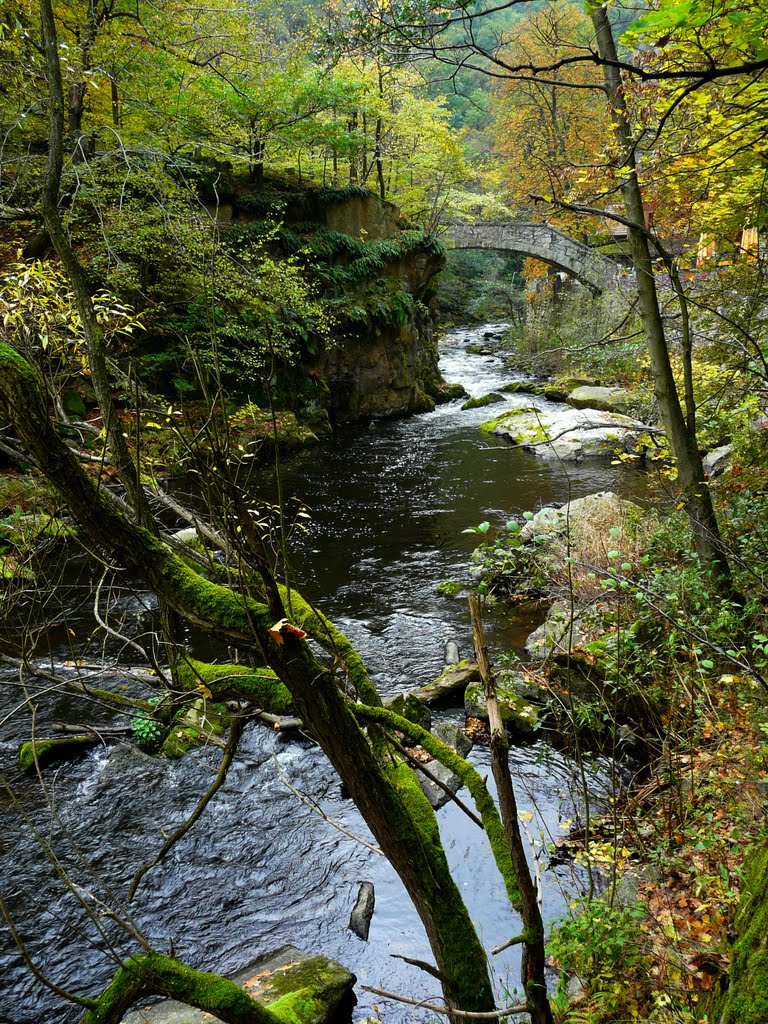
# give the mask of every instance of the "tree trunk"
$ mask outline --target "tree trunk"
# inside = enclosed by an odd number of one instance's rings
[[[689,433],[673,374],[658,298],[645,221],[645,212],[641,187],[637,175],[634,146],[624,98],[616,48],[606,7],[595,7],[590,9],[599,53],[602,59],[606,92],[611,105],[616,137],[622,160],[622,195],[629,225],[628,232],[638,293],[638,302],[649,352],[655,393],[670,444],[677,463],[679,481],[697,552],[704,567],[709,568],[722,594],[735,598],[727,552],[722,541],[695,436]]]
[[[554,1024],[547,993],[546,976],[546,957],[544,943],[544,927],[538,900],[538,893],[530,872],[520,830],[516,800],[509,767],[509,746],[497,702],[495,681],[493,677],[484,636],[479,595],[471,594],[469,601],[476,657],[482,678],[491,731],[492,772],[497,786],[499,807],[519,890],[523,925],[521,975],[532,1024]]]

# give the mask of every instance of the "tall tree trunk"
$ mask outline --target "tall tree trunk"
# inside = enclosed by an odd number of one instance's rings
[[[677,463],[678,477],[697,552],[704,566],[710,569],[724,596],[734,596],[727,552],[723,544],[695,435],[689,432],[674,378],[659,302],[645,221],[645,209],[636,167],[635,152],[623,91],[615,42],[606,7],[591,8],[591,17],[595,30],[599,55],[602,59],[606,92],[611,105],[616,137],[622,160],[622,195],[629,225],[628,233],[638,293],[638,303],[650,356],[655,394],[670,444]]]

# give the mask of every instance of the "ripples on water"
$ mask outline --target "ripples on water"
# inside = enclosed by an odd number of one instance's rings
[[[445,578],[464,579],[473,542],[462,530],[485,519],[500,523],[523,510],[597,490],[622,487],[605,463],[563,467],[511,449],[476,428],[501,407],[463,412],[455,401],[429,414],[348,431],[291,460],[284,469],[282,486],[312,508],[312,523],[295,548],[294,560],[307,596],[317,601],[358,646],[384,694],[430,681],[441,670],[444,643],[453,638],[468,656],[472,637],[462,602],[439,595],[435,586]],[[241,968],[267,950],[289,942],[340,959],[366,983],[422,997],[438,995],[434,981],[390,955],[429,957],[423,930],[397,877],[383,860],[330,827],[286,789],[277,774],[274,757],[293,786],[312,797],[327,815],[370,840],[367,830],[319,748],[303,742],[287,742],[261,726],[250,727],[223,791],[164,862],[146,876],[130,910],[150,941],[162,950],[171,937],[177,954],[195,965],[225,972]],[[41,803],[37,784],[13,771],[17,747],[6,724],[0,746],[4,765],[41,835],[68,867],[88,908],[122,896],[134,871],[189,814],[213,777],[220,754],[203,750],[176,762],[157,761],[128,746],[97,751],[81,761],[44,773],[56,813],[52,819]],[[0,798],[3,821],[3,888],[32,954],[56,982],[81,993],[96,991],[113,972],[110,944],[123,955],[136,947],[109,919],[101,918],[102,936],[53,877],[53,872],[8,802]],[[446,852],[487,949],[520,931],[479,831],[453,804],[438,812]],[[533,835],[558,836],[561,820],[580,816],[572,762],[543,742],[512,752],[520,809],[534,813]],[[3,979],[0,1024],[69,1024],[81,1015],[32,982],[5,932],[0,971]],[[442,346],[442,372],[448,381],[460,380],[472,396],[483,395],[512,379],[495,357],[467,356],[463,344],[481,339],[483,330],[453,332]],[[375,882],[376,906],[368,944],[360,941],[345,928],[362,879]],[[566,907],[561,887],[568,875],[545,873],[545,912],[550,919]],[[522,643],[520,631],[500,617],[487,623],[495,648]],[[518,955],[514,950],[492,960],[498,985],[515,986]],[[416,1011],[386,1003],[384,1020],[396,1023],[419,1019]],[[75,721],[81,712],[71,699],[60,699],[51,716]],[[471,757],[483,774],[490,774],[487,749],[476,749]],[[361,992],[355,1019],[371,1013],[372,998]],[[7,712],[19,695],[8,681],[2,705]],[[596,797],[605,789],[606,777],[597,773],[589,784]],[[506,405],[531,404],[530,396],[510,395]],[[140,616],[141,607],[128,601],[125,614]],[[68,656],[62,640],[54,654]]]

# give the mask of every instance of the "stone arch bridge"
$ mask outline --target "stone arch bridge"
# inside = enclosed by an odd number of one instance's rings
[[[447,248],[458,249],[488,249],[513,252],[537,259],[575,277],[597,294],[606,289],[616,274],[617,265],[611,259],[596,252],[588,246],[545,224],[505,222],[482,222],[477,224],[458,224],[450,227],[446,239]]]

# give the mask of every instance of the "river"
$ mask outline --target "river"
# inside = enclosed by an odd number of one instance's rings
[[[477,429],[497,408],[464,411],[456,400],[432,413],[350,429],[285,461],[282,474],[284,494],[298,496],[311,510],[310,524],[294,546],[293,561],[303,588],[359,647],[383,695],[426,683],[442,671],[445,641],[454,640],[468,657],[471,635],[464,602],[437,592],[441,580],[466,579],[473,538],[461,531],[486,519],[499,524],[518,512],[599,490],[636,488],[603,460],[565,466],[515,450]],[[320,750],[306,741],[288,740],[257,724],[247,730],[239,757],[219,795],[165,862],[146,876],[130,910],[149,941],[200,967],[232,972],[286,942],[335,957],[355,972],[359,981],[420,997],[437,997],[435,981],[392,956],[430,957],[423,931],[399,881],[384,860],[333,828],[286,788],[279,774],[317,803],[326,815],[370,840],[366,829]],[[3,772],[29,816],[26,824],[1,789],[3,892],[33,958],[62,987],[90,995],[114,972],[114,955],[135,951],[135,942],[101,910],[119,903],[136,866],[189,814],[210,782],[220,754],[206,749],[169,763],[124,746],[96,750],[81,761],[44,772],[53,814],[45,807],[38,784],[14,771],[20,717],[5,717],[20,696],[17,680],[4,673],[0,735]],[[479,831],[452,803],[438,812],[444,846],[487,949],[520,931]],[[531,813],[530,829],[536,843],[546,843],[583,812],[577,766],[544,740],[512,751],[520,809]],[[80,1013],[32,980],[5,930],[0,951],[0,1024],[70,1024]],[[441,370],[448,381],[460,381],[473,397],[495,390],[513,378],[497,357],[467,354],[466,345],[480,342],[490,327],[450,332],[441,345]],[[569,869],[544,872],[544,909],[548,921],[562,912],[581,881]],[[377,900],[368,943],[346,929],[359,881],[373,881]],[[520,650],[529,626],[496,614],[487,623],[492,649]],[[358,992],[357,1021],[381,1007],[383,1020],[397,1024],[430,1016]],[[55,657],[67,657],[72,631],[85,630],[89,612],[70,610],[70,618],[46,633]],[[515,988],[518,954],[514,950],[491,959],[499,993]],[[70,699],[58,698],[45,715],[76,720],[82,713]],[[58,882],[45,850],[53,852],[74,880],[74,891]],[[598,803],[609,776],[594,772],[588,783]],[[475,748],[471,758],[485,775],[489,770],[487,749]],[[128,613],[152,600],[125,594]],[[509,395],[507,405],[529,404],[529,396]],[[440,713],[459,721],[456,708]],[[82,584],[74,568],[68,583]]]

